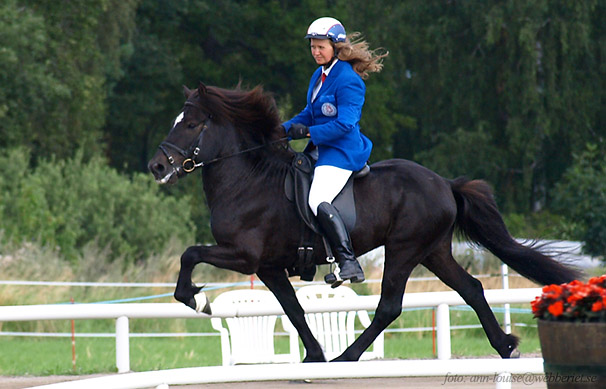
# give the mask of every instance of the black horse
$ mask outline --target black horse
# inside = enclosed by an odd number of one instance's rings
[[[286,270],[294,268],[302,223],[293,204],[285,198],[284,182],[294,155],[284,137],[274,99],[259,87],[252,90],[229,90],[200,84],[196,90],[184,89],[186,102],[172,129],[148,165],[158,183],[170,183],[199,167],[211,216],[211,229],[217,244],[213,246],[191,246],[182,254],[180,271],[174,295],[176,299],[196,310],[199,288],[193,283],[191,277],[194,267],[201,262],[246,274],[256,274],[275,295],[299,334],[306,350],[305,361],[326,361],[321,348],[308,327]],[[461,178],[449,180],[411,161],[395,159],[372,164],[370,174],[354,183],[357,218],[351,237],[357,257],[384,244],[385,256],[380,300],[372,323],[336,361],[356,361],[380,333],[400,315],[405,286],[413,268],[420,264],[434,273],[447,285],[459,293],[477,314],[491,344],[502,358],[510,358],[518,343],[518,337],[503,332],[484,297],[482,284],[463,269],[451,255],[451,242],[456,228],[467,239],[486,248],[522,275],[541,284],[560,284],[577,278],[580,274],[532,248],[518,243],[510,236],[499,213],[490,188],[484,181]],[[324,246],[317,237],[313,260],[318,264],[326,263]]]

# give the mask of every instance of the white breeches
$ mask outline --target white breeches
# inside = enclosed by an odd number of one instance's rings
[[[323,202],[331,203],[343,188],[353,172],[351,171],[333,166],[323,165],[315,167],[314,172],[314,177],[311,185],[308,202],[309,206],[316,217],[317,215],[317,210],[319,205]]]

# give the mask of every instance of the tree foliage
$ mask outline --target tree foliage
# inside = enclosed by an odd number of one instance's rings
[[[573,228],[574,237],[585,242],[584,250],[591,255],[602,256],[606,255],[606,179],[606,150],[600,149],[594,144],[587,144],[585,150],[575,155],[573,165],[566,170],[561,181],[556,185],[556,208],[562,214],[577,222]]]
[[[374,144],[372,161],[395,157],[413,159],[449,178],[461,175],[486,179],[494,186],[500,208],[511,214],[556,212],[554,192],[563,175],[589,142],[604,150],[606,83],[606,2],[595,0],[504,0],[411,0],[406,2],[347,0],[324,1],[196,0],[168,1],[109,0],[71,2],[43,0],[5,0],[0,6],[0,150],[24,146],[32,151],[34,166],[49,155],[57,162],[74,157],[76,150],[86,150],[88,155],[105,155],[111,166],[126,174],[145,171],[147,162],[183,104],[182,85],[195,86],[199,81],[223,87],[262,85],[273,93],[285,121],[303,108],[309,77],[315,68],[304,34],[309,23],[317,17],[331,15],[341,20],[349,32],[360,31],[373,48],[382,47],[390,52],[383,71],[367,79],[367,95],[361,125]],[[169,191],[192,207],[198,241],[209,240],[208,221],[197,177]],[[581,216],[569,214],[580,224]]]
[[[487,179],[496,186],[502,206],[511,211],[539,210],[550,203],[549,193],[571,161],[571,153],[600,133],[599,119],[603,86],[598,80],[603,79],[603,69],[599,60],[604,41],[596,14],[605,11],[594,1],[579,2],[563,1],[511,1],[499,2],[478,0],[461,2],[408,1],[403,24],[410,28],[409,36],[413,37],[407,46],[410,81],[403,83],[402,94],[412,96],[412,108],[419,123],[416,146],[412,156],[447,176],[468,175]]]
[[[194,229],[189,203],[186,197],[181,200],[161,194],[158,186],[148,174],[138,173],[129,178],[121,175],[97,156],[85,163],[81,150],[72,158],[61,160],[52,159],[32,170],[28,168],[29,153],[22,149],[13,149],[0,158],[0,164],[9,174],[0,179],[0,215],[5,238],[12,242],[35,241],[45,246],[58,249],[65,258],[75,259],[80,251],[92,242],[102,249],[109,248],[111,258],[124,257],[129,262],[144,259],[154,253],[160,252],[172,237],[192,242]]]
[[[2,85],[0,96],[0,145],[6,147],[26,145],[60,157],[70,157],[80,146],[92,151],[103,152],[100,142],[103,138],[103,127],[106,121],[108,88],[122,74],[121,61],[124,54],[123,45],[129,42],[136,2],[132,0],[112,0],[72,2],[37,0],[22,2],[15,0],[6,0],[0,7],[0,29],[4,30],[0,35],[0,78]]]

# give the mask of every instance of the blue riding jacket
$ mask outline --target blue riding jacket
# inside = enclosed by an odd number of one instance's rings
[[[346,170],[357,171],[364,167],[369,158],[373,143],[364,135],[360,131],[359,123],[365,98],[365,85],[361,77],[356,73],[348,62],[342,61],[337,61],[326,78],[315,99],[312,101],[313,90],[322,74],[322,67],[318,68],[311,77],[307,95],[307,105],[298,115],[283,124],[287,132],[293,123],[300,123],[309,127],[311,142],[318,147],[319,157],[316,166],[325,165],[335,166]]]

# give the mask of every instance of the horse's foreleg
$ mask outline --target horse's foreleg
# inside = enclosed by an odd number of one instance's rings
[[[192,281],[192,273],[196,265],[202,262],[211,264],[217,267],[239,272],[245,274],[254,274],[256,263],[250,259],[242,258],[242,254],[219,246],[191,246],[181,255],[181,264],[176,287],[174,294],[175,299],[198,311],[202,310],[206,302],[196,301],[196,297],[202,288],[195,285]]]
[[[303,362],[325,362],[326,360],[320,344],[315,338],[305,320],[304,311],[297,298],[295,292],[284,271],[279,269],[262,269],[256,273],[261,280],[276,297],[291,322],[298,332],[306,351],[306,355]]]
[[[503,358],[517,357],[519,353],[516,349],[519,339],[515,336],[510,334],[506,334],[501,328],[498,322],[484,296],[482,284],[461,267],[452,256],[450,249],[450,244],[449,244],[427,258],[421,263],[431,271],[442,281],[457,292],[476,313],[487,336],[491,345],[499,354]]]
[[[332,361],[357,361],[363,353],[369,348],[372,343],[383,330],[400,315],[402,310],[401,306],[405,287],[405,281],[400,280],[402,284],[394,285],[389,294],[382,293],[375,315],[369,327],[365,329],[361,335],[338,357]]]

